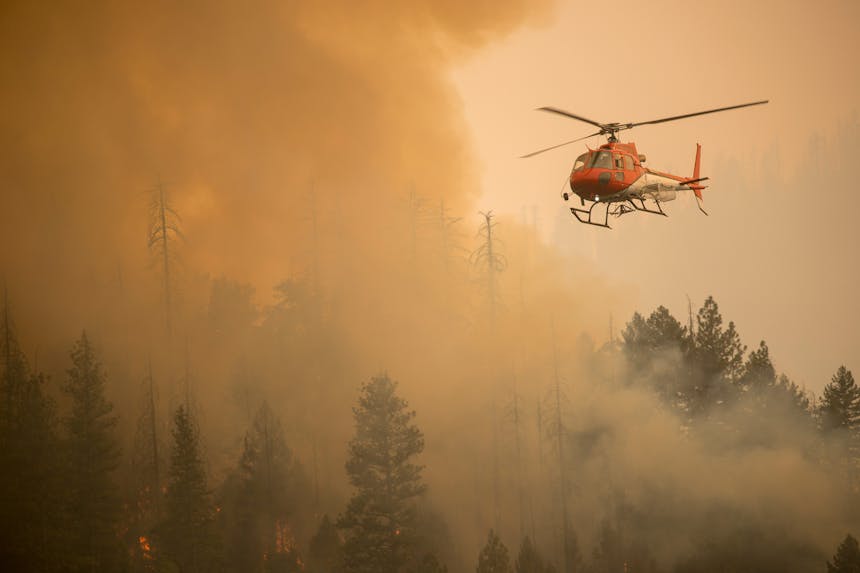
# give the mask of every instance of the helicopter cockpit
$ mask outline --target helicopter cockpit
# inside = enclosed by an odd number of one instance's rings
[[[587,169],[597,168],[600,169],[616,169],[633,170],[633,162],[631,157],[617,153],[613,155],[612,151],[602,150],[590,151],[579,156],[575,161],[572,171],[577,172]]]

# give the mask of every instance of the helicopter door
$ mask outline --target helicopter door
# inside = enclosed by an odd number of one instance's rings
[[[625,177],[624,168],[625,170],[624,162],[622,157],[627,157],[615,152],[613,155],[613,164],[614,174],[613,176],[616,181],[624,181]]]

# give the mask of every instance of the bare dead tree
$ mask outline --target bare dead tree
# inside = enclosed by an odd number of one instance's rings
[[[470,260],[471,264],[477,269],[485,282],[486,296],[488,306],[489,320],[491,327],[495,325],[497,310],[499,302],[498,275],[507,268],[507,258],[499,252],[498,241],[494,236],[494,229],[496,225],[493,221],[492,211],[479,212],[484,217],[484,221],[479,230],[478,235],[482,240],[478,248],[471,253]]]
[[[163,295],[165,307],[165,325],[168,336],[172,335],[172,298],[174,286],[174,270],[177,260],[175,244],[177,240],[183,237],[180,227],[181,219],[178,214],[172,207],[165,187],[159,178],[156,185],[151,191],[151,197],[149,213],[149,231],[148,246],[153,256],[161,268],[163,284]]]

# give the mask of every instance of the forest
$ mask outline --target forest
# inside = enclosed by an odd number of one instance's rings
[[[733,321],[725,319],[712,296],[679,320],[664,307],[633,316],[601,344],[576,331],[576,318],[544,303],[551,284],[532,278],[559,263],[527,224],[499,222],[490,212],[480,214],[474,237],[467,240],[462,221],[410,192],[403,207],[411,216],[385,305],[360,308],[374,299],[324,279],[339,251],[319,251],[319,225],[312,220],[307,270],[277,284],[269,307],[256,303],[253,286],[224,278],[194,277],[177,262],[183,245],[180,218],[160,183],[151,192],[149,251],[162,296],[152,300],[147,322],[110,323],[131,312],[119,281],[100,287],[116,291],[92,330],[80,330],[59,359],[24,352],[14,297],[4,290],[0,336],[0,452],[2,456],[0,560],[8,571],[81,571],[550,572],[856,571],[860,481],[860,390],[850,370],[840,365],[817,397],[776,371],[765,341],[747,349]],[[365,336],[407,355],[411,368],[401,358],[370,365],[365,357],[383,354]],[[126,331],[145,323],[155,333],[147,350]],[[195,281],[208,290],[196,308]]]

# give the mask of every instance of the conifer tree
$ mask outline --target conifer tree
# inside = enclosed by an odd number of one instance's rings
[[[827,561],[827,573],[860,573],[860,547],[856,538],[848,534],[838,547],[836,552],[833,557],[833,562]]]
[[[730,397],[731,384],[739,379],[743,371],[743,355],[746,349],[741,343],[733,322],[729,322],[728,327],[723,328],[723,319],[716,302],[709,295],[696,317],[696,331],[692,339],[692,346],[690,353],[694,369],[691,389],[688,396],[689,407],[691,415],[700,414],[715,404],[725,401]]]
[[[280,422],[267,404],[262,403],[244,440],[244,447],[237,472],[229,478],[225,487],[224,518],[228,523],[229,539],[227,559],[230,567],[240,570],[256,571],[262,567],[263,560],[270,562],[276,556],[281,563],[292,551],[294,543],[288,524],[302,498],[308,498],[309,488],[298,464],[294,459],[292,452],[286,444]]]
[[[841,365],[828,384],[824,389],[819,411],[819,417],[822,431],[831,438],[838,449],[837,464],[843,466],[849,489],[855,489],[858,472],[857,466],[860,461],[860,390],[850,370]]]
[[[737,380],[742,372],[743,356],[745,349],[735,328],[734,323],[730,321],[727,327],[723,328],[723,319],[718,306],[713,297],[709,296],[696,316],[697,326],[694,338],[695,350],[695,357],[706,379],[721,377],[730,381]]]
[[[119,465],[120,451],[115,434],[117,418],[113,413],[113,406],[104,396],[106,377],[87,334],[83,332],[71,351],[73,367],[68,370],[68,378],[64,390],[70,397],[72,404],[71,414],[66,420],[66,454],[65,483],[68,489],[68,518],[67,531],[70,536],[66,559],[75,571],[98,571],[113,570],[117,565],[119,545],[115,528],[118,516],[118,495],[112,474]]]
[[[396,394],[397,384],[383,373],[363,385],[357,407],[353,409],[355,424],[355,434],[349,444],[349,456],[346,467],[350,482],[356,489],[337,525],[345,531],[344,560],[345,569],[350,572],[395,573],[409,560],[416,541],[416,517],[415,500],[426,488],[421,482],[421,468],[413,460],[424,448],[423,434],[413,422],[416,412],[408,410],[408,403]]]
[[[828,384],[824,389],[823,396],[820,406],[822,429],[827,432],[839,432],[847,434],[855,434],[860,428],[860,387],[856,384],[852,372],[841,365]]]
[[[161,560],[185,573],[199,573],[213,571],[217,567],[219,545],[214,528],[214,509],[207,486],[203,460],[201,455],[198,432],[186,407],[182,404],[177,410],[173,419],[171,460],[168,476],[164,521],[159,525],[156,548]]]
[[[642,378],[652,384],[664,400],[671,405],[679,407],[688,403],[688,395],[686,364],[681,360],[689,351],[690,341],[687,329],[680,324],[665,307],[660,306],[646,319],[637,312],[626,326],[622,334],[624,354],[632,371],[633,379]],[[680,353],[677,361],[667,360],[667,353]],[[679,404],[679,396],[684,404]]]
[[[336,528],[328,516],[324,514],[317,531],[310,541],[307,569],[309,573],[338,573],[343,570],[342,563],[343,559],[342,552],[342,543]]]
[[[502,542],[496,533],[491,529],[489,532],[486,544],[479,553],[476,573],[512,573],[508,549]]]
[[[44,375],[31,372],[16,337],[7,298],[4,290],[4,304],[0,318],[0,469],[0,560],[0,569],[20,571],[48,571],[57,565],[59,524],[56,518],[56,508],[61,498],[56,455],[58,441],[54,403],[42,393],[46,380]]]
[[[741,387],[745,390],[760,393],[773,386],[777,380],[775,369],[770,359],[768,346],[764,341],[760,341],[759,348],[749,354],[743,368],[743,373],[738,382]]]

